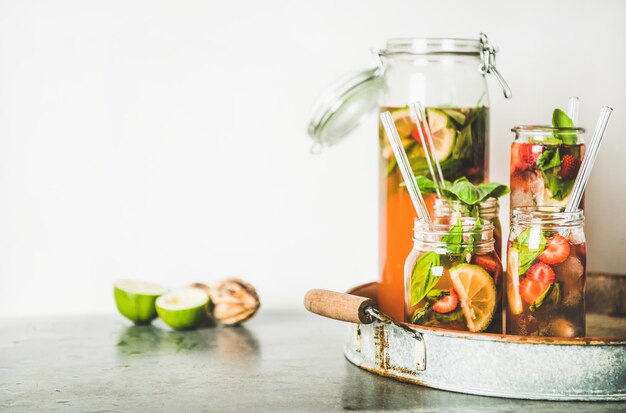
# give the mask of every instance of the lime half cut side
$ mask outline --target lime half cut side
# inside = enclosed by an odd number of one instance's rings
[[[180,290],[174,291],[161,296],[157,299],[156,304],[157,312],[160,318],[170,327],[177,330],[186,330],[195,328],[207,318],[209,297],[204,291],[197,288],[186,288]]]
[[[120,313],[135,324],[148,324],[157,317],[157,313],[155,303],[158,297],[167,292],[167,288],[161,285],[147,282],[128,280],[119,280],[114,285],[114,296],[117,307]]]
[[[449,158],[452,153],[456,139],[456,131],[452,128],[448,128],[448,116],[439,110],[431,109],[427,109],[427,115],[428,123],[432,133],[435,159],[440,162]]]

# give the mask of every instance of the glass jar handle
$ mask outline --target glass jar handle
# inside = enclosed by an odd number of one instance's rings
[[[376,60],[377,67],[380,74],[384,69],[384,63],[382,58],[383,50],[376,48],[373,47],[369,49],[372,55],[373,55]]]
[[[490,73],[494,75],[502,87],[505,98],[510,99],[512,96],[512,92],[507,83],[499,72],[496,67],[496,54],[499,50],[489,43],[487,35],[484,33],[480,33],[480,42],[482,47],[481,54],[482,65],[479,67],[482,74]]]

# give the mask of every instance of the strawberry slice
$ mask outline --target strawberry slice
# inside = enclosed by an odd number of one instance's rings
[[[501,266],[495,259],[488,255],[474,255],[473,259],[473,263],[480,266],[492,276],[496,285],[499,285],[500,279],[502,272]]]
[[[420,134],[418,130],[418,126],[417,126],[412,130],[411,134],[414,139],[419,143],[423,142],[422,141]],[[419,127],[421,127],[421,131],[424,137],[426,134],[425,129],[423,124],[420,124]]]
[[[554,282],[555,278],[555,273],[553,269],[548,265],[542,262],[540,262],[530,267],[526,274],[526,279],[529,280],[536,281],[544,285],[549,286]]]
[[[517,143],[513,145],[513,150],[511,155],[513,163],[515,163],[515,167],[522,170],[530,168],[533,166],[543,151],[543,147],[540,145],[535,145],[531,143]]]
[[[433,304],[433,310],[439,313],[448,313],[454,310],[457,306],[459,301],[458,296],[454,289],[450,289],[448,295],[440,299]]]
[[[550,286],[539,281],[534,280],[527,277],[522,280],[519,285],[520,296],[524,302],[530,305],[534,303],[539,296]]]
[[[570,253],[570,245],[567,239],[557,233],[553,238],[547,240],[545,249],[539,256],[539,260],[545,263],[552,265],[556,265],[561,263],[566,260]]]

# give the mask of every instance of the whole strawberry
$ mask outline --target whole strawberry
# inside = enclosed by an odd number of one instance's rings
[[[559,174],[562,178],[567,179],[572,179],[576,177],[580,167],[581,163],[580,159],[576,158],[573,156],[568,154],[563,156],[562,159],[561,170],[560,168]]]

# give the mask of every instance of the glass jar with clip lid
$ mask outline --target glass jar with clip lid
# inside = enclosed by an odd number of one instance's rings
[[[314,141],[313,151],[335,144],[356,128],[367,115],[376,112],[390,111],[415,175],[428,175],[425,157],[418,140],[417,126],[410,115],[409,102],[420,101],[426,109],[427,121],[433,133],[435,156],[439,162],[447,179],[454,180],[464,176],[476,184],[489,180],[489,100],[486,75],[492,73],[501,86],[506,99],[513,94],[496,67],[496,47],[490,44],[486,35],[481,33],[479,39],[435,38],[408,38],[387,40],[386,48],[373,50],[378,62],[377,67],[343,79],[323,96],[316,109],[307,131]],[[387,314],[399,319],[403,317],[402,299],[403,293],[403,263],[411,248],[411,228],[415,216],[407,190],[400,186],[402,179],[383,130],[379,124],[379,272],[380,282],[378,304]],[[426,199],[429,210],[433,212],[434,196]]]

